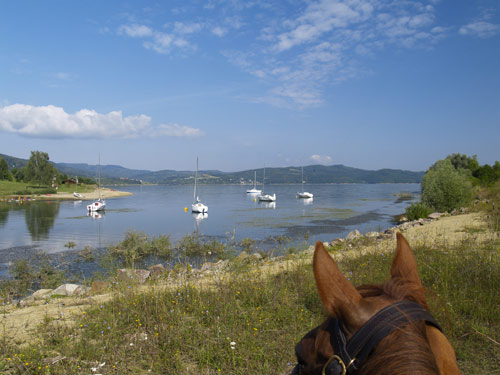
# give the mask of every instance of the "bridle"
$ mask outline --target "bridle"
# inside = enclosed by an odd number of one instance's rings
[[[363,363],[368,357],[376,345],[379,341],[405,324],[417,321],[422,321],[442,331],[441,327],[430,313],[418,303],[410,301],[400,301],[383,308],[372,317],[347,341],[345,333],[341,320],[331,318],[326,329],[330,334],[330,341],[335,353],[322,366],[312,370],[316,375],[321,368],[321,375],[353,375],[359,372]],[[293,370],[292,375],[300,375],[303,365],[299,363]]]

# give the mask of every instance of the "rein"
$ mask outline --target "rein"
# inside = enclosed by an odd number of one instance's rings
[[[388,306],[381,310],[371,318],[352,336],[350,340],[347,340],[341,320],[331,318],[326,329],[330,334],[330,338],[334,353],[323,366],[321,371],[321,375],[356,375],[360,370],[362,365],[379,341],[405,324],[422,320],[442,331],[440,326],[432,315],[418,303],[409,301],[400,301]],[[301,366],[299,363],[291,374],[300,375],[301,371]]]

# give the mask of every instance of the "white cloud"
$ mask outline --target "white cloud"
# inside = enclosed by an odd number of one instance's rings
[[[144,25],[133,24],[131,25],[123,25],[119,27],[118,32],[121,35],[127,35],[131,37],[138,38],[146,37],[154,35],[152,29]]]
[[[72,75],[70,73],[64,72],[57,72],[59,73],[55,73],[54,76],[56,78],[59,80],[64,81],[70,81],[72,79]]]
[[[310,157],[310,159],[313,161],[322,164],[331,164],[333,161],[332,157],[327,155],[321,155],[315,154]]]
[[[212,28],[211,32],[215,35],[219,37],[222,37],[229,31],[225,28],[221,27],[217,26],[217,27]]]
[[[34,106],[22,104],[15,104],[0,107],[0,131],[18,134],[23,136],[41,138],[133,138],[141,136],[163,136],[192,137],[202,135],[201,130],[179,125],[160,125],[155,127],[151,125],[152,119],[148,116],[143,114],[136,116],[128,116],[124,117],[121,111],[113,111],[106,114],[101,114],[93,110],[83,109],[71,114],[65,112],[63,108],[51,105],[45,106]]]
[[[306,2],[304,8],[293,16],[276,21],[276,16],[261,28],[257,39],[260,43],[257,48],[242,52],[234,51],[224,54],[230,61],[252,75],[266,78],[266,82],[269,86],[267,94],[260,97],[257,102],[266,102],[280,107],[301,108],[322,104],[324,88],[367,73],[371,70],[363,66],[362,62],[384,48],[391,46],[407,48],[430,48],[448,34],[449,29],[436,24],[436,9],[426,1],[360,0],[312,0]]]
[[[346,2],[326,0],[321,0],[318,2],[313,2],[308,5],[303,15],[299,17],[296,21],[288,21],[284,24],[289,25],[293,28],[289,31],[278,35],[278,42],[274,47],[279,51],[287,50],[295,46],[308,42],[314,42],[317,38],[326,33],[331,31],[335,28],[344,28],[351,24],[360,22],[370,17],[373,11],[373,6],[367,1],[354,1]]]
[[[196,33],[202,30],[202,25],[198,23],[189,23],[175,22],[174,27],[174,33],[183,34],[191,34]]]
[[[470,35],[477,36],[481,38],[486,38],[491,37],[497,34],[500,30],[500,26],[489,22],[483,21],[475,21],[477,22],[470,23],[464,26],[459,29],[459,33],[462,35]]]
[[[177,124],[161,124],[155,129],[154,134],[158,136],[186,137],[198,137],[203,135],[200,129],[193,128]]]
[[[175,48],[183,49],[194,48],[183,36],[195,33],[201,30],[201,25],[193,23],[189,24],[185,24],[180,22],[176,22],[173,27],[173,32],[171,33],[160,32],[143,25],[139,25],[135,24],[131,25],[123,25],[118,28],[118,34],[136,38],[140,38],[144,39],[143,43],[143,47],[161,54],[168,54]]]

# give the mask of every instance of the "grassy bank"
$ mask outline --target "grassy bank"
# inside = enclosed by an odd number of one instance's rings
[[[276,274],[249,261],[233,262],[229,271],[212,277],[211,282],[202,283],[191,273],[179,268],[173,270],[175,285],[165,289],[161,282],[152,283],[148,288],[115,284],[112,299],[103,303],[97,301],[79,310],[71,317],[47,318],[38,331],[36,339],[30,344],[20,346],[6,340],[0,340],[0,372],[7,374],[67,374],[71,373],[130,374],[220,374],[288,374],[294,362],[294,344],[309,330],[325,318],[317,294],[310,264],[310,256],[293,255],[283,262],[284,271]],[[456,350],[460,369],[467,374],[498,373],[500,352],[500,245],[493,237],[480,245],[467,240],[456,246],[441,248],[417,247],[415,251],[422,281],[427,288],[433,312]],[[382,282],[388,275],[393,251],[357,257],[345,257],[338,263],[342,270],[357,285],[367,282]]]
[[[74,185],[61,185],[57,190],[48,186],[37,186],[30,184],[22,182],[16,182],[4,180],[0,180],[0,196],[19,196],[47,194],[66,193],[70,193],[72,194],[75,190],[81,193],[88,192],[92,192],[97,187],[94,185],[88,185],[82,184],[77,187]]]

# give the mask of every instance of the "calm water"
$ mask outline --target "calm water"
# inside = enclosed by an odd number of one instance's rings
[[[326,184],[322,185],[307,185],[305,190],[314,193],[314,200],[296,199],[296,194],[301,185],[270,185],[265,192],[277,194],[277,202],[273,204],[256,202],[255,197],[245,193],[248,186],[201,186],[200,199],[209,206],[208,214],[203,216],[185,212],[184,207],[190,207],[192,199],[192,186],[133,186],[120,189],[132,192],[132,196],[107,200],[107,211],[99,217],[86,216],[86,202],[33,202],[20,205],[13,203],[0,203],[0,263],[4,263],[9,253],[42,251],[53,253],[68,250],[64,245],[71,241],[75,242],[78,250],[87,245],[98,248],[120,241],[127,230],[143,231],[150,235],[169,234],[173,243],[186,235],[195,232],[210,237],[221,239],[234,235],[237,241],[247,237],[263,241],[273,236],[284,235],[302,241],[308,233],[310,242],[317,240],[330,241],[334,238],[344,236],[354,228],[364,232],[385,229],[392,225],[393,215],[403,212],[409,201],[400,202],[395,194],[406,192],[419,194],[420,184]]]

